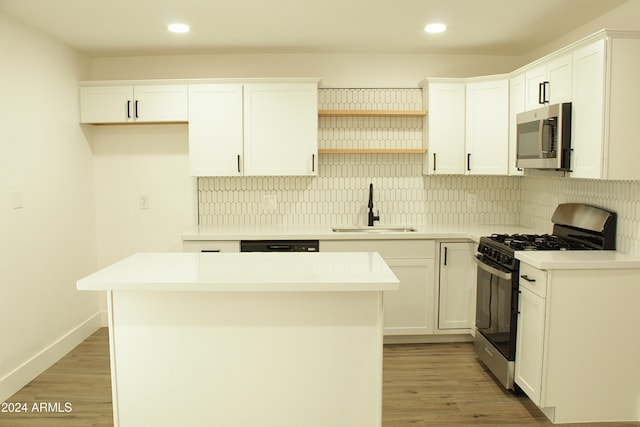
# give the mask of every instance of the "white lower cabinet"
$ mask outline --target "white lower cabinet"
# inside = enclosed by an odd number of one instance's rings
[[[385,292],[384,297],[385,310],[384,329],[384,335],[432,335],[434,331],[434,279],[435,257],[435,242],[431,240],[321,240],[320,245],[320,252],[378,252],[383,258],[400,281],[400,289],[396,291]]]
[[[469,331],[474,327],[475,307],[475,289],[476,269],[472,259],[475,248],[474,243],[462,242],[440,242],[439,284],[438,289],[438,320],[437,327],[438,331],[462,330]]]
[[[515,382],[529,397],[536,405],[540,406],[541,400],[544,348],[546,299],[547,291],[547,272],[522,263],[520,269],[519,287],[518,318],[516,349]]]
[[[384,298],[385,308],[385,314],[384,331],[386,335],[416,335],[433,334],[432,310],[433,306],[433,287],[434,259],[392,259],[386,260],[388,265],[401,282],[400,290],[391,292],[385,292]]]
[[[521,261],[520,266],[517,342],[515,361],[515,382],[553,423],[576,423],[614,421],[640,421],[637,398],[640,394],[640,340],[636,339],[640,313],[637,307],[640,296],[640,268],[589,268],[588,261],[583,268],[541,270]]]
[[[519,300],[517,348],[518,362],[515,367],[515,381],[536,405],[540,405],[544,340],[545,308],[546,300],[540,296],[527,289],[520,289]]]

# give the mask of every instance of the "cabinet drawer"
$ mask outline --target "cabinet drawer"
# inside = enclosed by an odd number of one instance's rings
[[[519,284],[522,287],[530,290],[537,295],[546,298],[547,284],[547,272],[536,268],[524,263],[520,263]]]
[[[431,240],[361,240],[325,240],[320,242],[320,252],[378,252],[384,259],[405,258],[435,258],[435,241]]]
[[[220,241],[198,240],[192,241],[183,241],[183,252],[240,252],[240,241]]]

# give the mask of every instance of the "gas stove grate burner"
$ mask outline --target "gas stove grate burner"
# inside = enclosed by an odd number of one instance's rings
[[[559,236],[547,234],[492,234],[489,239],[506,246],[514,250],[590,250],[594,248],[579,243],[560,238]]]

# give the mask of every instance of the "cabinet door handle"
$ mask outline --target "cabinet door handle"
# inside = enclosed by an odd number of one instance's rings
[[[544,89],[543,98],[545,103],[549,103],[550,101],[550,82],[548,81],[544,81],[543,84]]]
[[[240,173],[241,171],[241,166],[240,164],[241,158],[239,154],[237,156],[237,172]]]
[[[444,260],[443,265],[446,266],[447,264],[447,257],[448,253],[448,249],[445,245],[444,250]]]
[[[542,90],[543,83],[539,83],[538,92],[538,104],[543,104],[542,92],[543,88]]]
[[[470,159],[471,153],[468,153],[467,156],[467,171],[471,171],[470,164]]]
[[[520,277],[525,280],[529,282],[534,282],[537,280],[529,278],[527,275],[521,275]]]
[[[136,119],[139,118],[139,102],[137,99],[135,102],[134,109],[135,117]]]
[[[548,90],[550,83],[549,81],[544,81],[540,83],[539,84],[539,104],[544,104],[549,102],[548,95]]]
[[[312,154],[312,172],[315,172],[315,154]]]
[[[433,171],[436,171],[436,153],[433,153]]]
[[[131,110],[130,112],[131,106],[131,102],[129,99],[127,102],[127,118],[130,119],[131,117]]]

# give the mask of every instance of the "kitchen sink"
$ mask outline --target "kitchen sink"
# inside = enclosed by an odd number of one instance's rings
[[[415,232],[418,230],[416,228],[403,226],[399,227],[392,227],[379,226],[368,227],[365,226],[361,227],[333,227],[332,230],[333,232],[344,233],[400,233]]]

